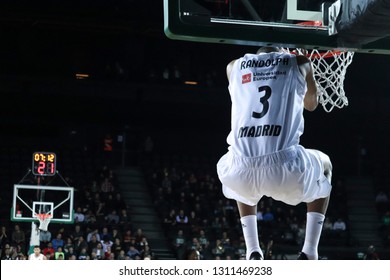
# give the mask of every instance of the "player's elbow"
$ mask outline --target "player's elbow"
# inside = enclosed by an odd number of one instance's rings
[[[309,97],[311,98],[306,98],[304,104],[304,108],[309,111],[313,111],[317,108],[318,104],[318,98],[315,94],[314,96]]]
[[[305,106],[305,109],[312,112],[313,111],[317,108],[317,105],[312,105],[310,106]]]

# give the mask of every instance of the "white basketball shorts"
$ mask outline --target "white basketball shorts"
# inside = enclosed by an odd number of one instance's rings
[[[217,162],[217,172],[223,188],[223,193],[226,198],[232,199],[252,206],[257,204],[263,196],[267,196],[290,205],[296,205],[302,202],[311,202],[319,198],[323,198],[329,196],[331,191],[331,184],[325,176],[320,156],[316,150],[306,149],[299,145],[272,154],[253,158],[248,158],[235,156],[230,150]]]

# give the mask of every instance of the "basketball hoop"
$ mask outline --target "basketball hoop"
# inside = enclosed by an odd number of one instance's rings
[[[39,221],[39,230],[46,231],[48,230],[48,226],[52,218],[52,215],[50,214],[42,213],[40,214],[35,214],[35,216]]]
[[[312,62],[314,75],[320,95],[320,102],[326,112],[330,112],[334,107],[341,108],[348,105],[348,99],[346,96],[344,89],[344,81],[347,69],[353,60],[354,52],[350,51],[332,50],[320,51],[322,50],[314,49],[305,54]],[[311,21],[298,23],[300,25],[321,26],[323,23],[316,21]],[[295,52],[299,54],[304,54],[301,49],[297,48]]]

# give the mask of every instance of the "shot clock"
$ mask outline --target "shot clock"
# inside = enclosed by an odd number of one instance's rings
[[[56,172],[56,154],[51,152],[34,152],[33,155],[32,173],[35,175],[42,176],[54,176]]]

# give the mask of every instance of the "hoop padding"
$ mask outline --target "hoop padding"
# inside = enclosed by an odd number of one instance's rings
[[[320,97],[319,102],[323,107],[326,112],[330,112],[334,107],[341,108],[348,105],[348,99],[344,90],[344,82],[347,69],[353,60],[354,52],[348,51],[337,51],[335,50],[321,51],[314,49],[306,55],[312,61],[313,71]],[[302,50],[297,49],[298,53],[302,54]]]
[[[39,221],[39,230],[43,231],[47,231],[48,230],[48,226],[52,218],[52,215],[48,214],[35,214],[35,215]]]

